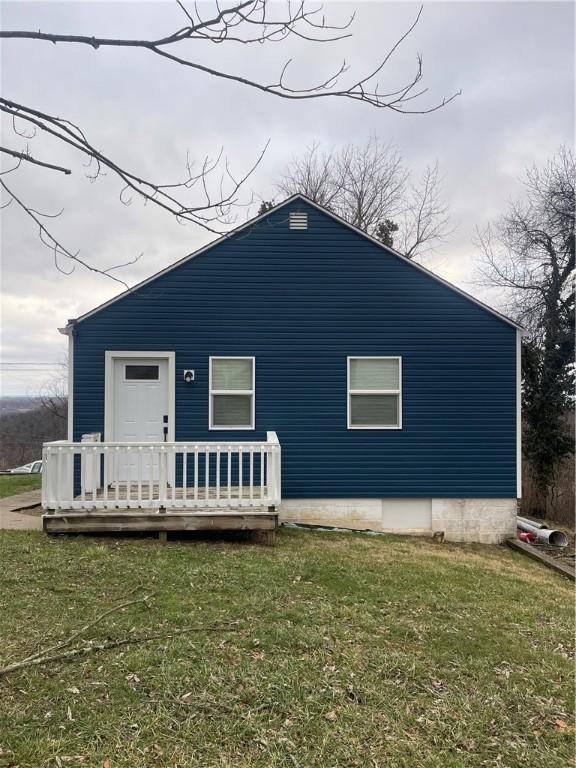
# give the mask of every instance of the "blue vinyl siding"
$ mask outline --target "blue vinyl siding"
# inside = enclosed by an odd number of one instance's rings
[[[515,328],[302,200],[296,200],[261,220],[76,325],[74,372],[74,436],[104,429],[104,363],[106,350],[155,350],[176,352],[176,440],[215,441],[265,439],[266,430],[276,430],[282,446],[283,497],[516,497],[516,407]],[[402,356],[403,426],[401,430],[347,430],[347,356],[363,355]],[[256,430],[228,432],[208,431],[208,359],[210,355],[256,356]],[[288,230],[289,210],[307,210],[309,223],[308,231]],[[195,381],[188,385],[183,382],[183,369],[195,369]]]

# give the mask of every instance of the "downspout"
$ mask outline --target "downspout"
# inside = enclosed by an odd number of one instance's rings
[[[74,340],[76,319],[69,319],[66,327],[58,328],[59,332],[68,337],[68,388],[67,411],[67,440],[72,443],[74,434],[73,423],[74,389]]]
[[[522,496],[522,332],[521,328],[516,330],[516,446],[517,500],[521,502]]]

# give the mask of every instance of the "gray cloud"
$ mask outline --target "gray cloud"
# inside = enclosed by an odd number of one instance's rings
[[[165,181],[182,178],[187,149],[195,157],[216,153],[222,145],[238,173],[254,159],[269,138],[272,143],[246,190],[270,198],[278,171],[313,140],[329,145],[363,140],[371,133],[396,144],[415,173],[437,158],[441,167],[456,232],[449,243],[426,263],[445,277],[478,295],[478,289],[468,283],[477,253],[472,243],[474,228],[500,213],[508,199],[521,193],[520,177],[526,164],[543,161],[562,142],[572,142],[574,103],[574,5],[550,2],[464,3],[427,3],[420,24],[389,67],[386,83],[397,84],[413,71],[417,50],[423,53],[430,103],[461,88],[463,95],[445,109],[428,116],[403,116],[337,99],[300,102],[287,101],[183,69],[143,52],[6,41],[2,49],[2,92],[8,97],[66,117],[82,125],[93,143],[144,175]],[[78,158],[39,136],[29,143],[32,150],[74,169],[72,177],[58,178],[48,172],[26,169],[9,177],[15,189],[43,211],[66,210],[53,226],[66,245],[101,267],[144,255],[122,275],[130,284],[139,281],[208,241],[210,235],[191,226],[181,227],[172,218],[135,200],[129,208],[118,202],[119,184],[111,175],[91,185]],[[63,356],[66,344],[55,328],[115,294],[118,288],[103,278],[78,269],[68,278],[55,270],[50,253],[42,247],[25,217],[13,205],[2,214],[2,323],[4,360],[55,362]],[[322,46],[300,41],[258,47],[212,46],[202,52],[203,61],[218,60],[227,70],[272,80],[286,58],[292,56],[295,62],[289,75],[296,86],[322,79],[346,58],[355,74],[369,71],[413,19],[418,6],[410,3],[362,3],[356,6],[332,3],[325,9],[331,19],[341,20],[356,9],[353,39]],[[172,30],[180,21],[178,7],[171,3],[24,3],[4,3],[3,26],[107,35],[145,35]],[[3,374],[3,394],[35,392],[40,376]],[[17,147],[9,125],[3,125],[4,143]],[[244,221],[250,211],[238,209],[237,221]]]

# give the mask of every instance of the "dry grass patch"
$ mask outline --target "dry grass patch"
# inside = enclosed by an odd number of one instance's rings
[[[508,558],[502,556],[501,548],[486,545],[456,544],[451,544],[447,546],[439,545],[427,539],[419,540],[419,556],[445,562],[450,567],[460,563],[466,567],[472,569],[489,570],[498,575],[507,576],[516,575],[524,582],[536,584],[541,584],[544,578],[551,586],[558,584],[557,575],[546,569],[541,568],[535,569],[530,567],[523,556]],[[401,549],[400,553],[408,560],[414,556],[414,546],[410,540],[407,547]]]

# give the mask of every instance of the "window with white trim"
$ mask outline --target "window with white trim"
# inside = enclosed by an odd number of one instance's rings
[[[348,429],[401,429],[401,398],[402,390],[401,357],[348,357]]]
[[[253,357],[210,357],[209,384],[209,429],[254,429],[254,406],[255,378],[254,373],[255,361]]]

